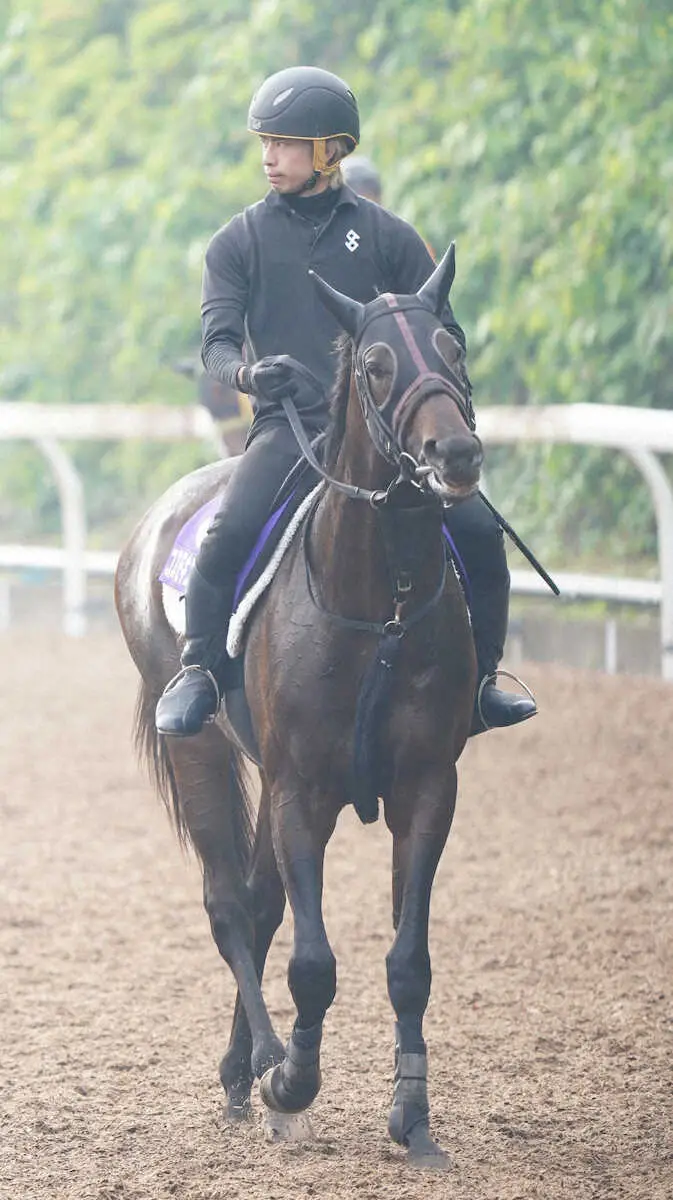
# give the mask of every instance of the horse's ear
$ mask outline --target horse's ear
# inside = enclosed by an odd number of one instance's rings
[[[323,303],[336,318],[340,325],[351,337],[355,337],[360,326],[365,306],[359,302],[335,290],[314,271],[309,269],[309,274]]]
[[[439,317],[450,292],[451,287],[455,277],[455,242],[451,242],[450,246],[430,277],[417,293],[418,298]]]

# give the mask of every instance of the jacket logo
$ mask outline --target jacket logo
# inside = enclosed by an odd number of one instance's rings
[[[346,235],[344,244],[351,253],[356,251],[358,248],[360,240],[360,235],[354,230],[350,229]]]

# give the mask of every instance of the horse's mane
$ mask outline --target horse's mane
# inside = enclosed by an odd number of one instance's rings
[[[335,354],[338,360],[335,381],[330,394],[330,419],[326,432],[324,462],[325,468],[329,471],[333,470],[345,434],[347,409],[350,390],[352,354],[352,339],[344,333],[335,344]]]

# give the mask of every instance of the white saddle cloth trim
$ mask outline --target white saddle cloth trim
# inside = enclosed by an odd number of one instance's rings
[[[177,634],[183,635],[185,630],[185,610],[184,597],[172,586],[162,583],[162,601],[165,614],[169,624]]]
[[[230,621],[226,648],[230,658],[235,658],[243,652],[244,638],[247,622],[256,603],[272,581],[283,557],[309,510],[326,484],[321,481],[304,499],[295,513],[282,536],[265,570],[249,591],[245,593]]]

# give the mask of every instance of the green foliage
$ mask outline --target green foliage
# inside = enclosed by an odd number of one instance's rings
[[[231,214],[263,193],[258,148],[244,127],[250,94],[265,75],[283,65],[312,61],[345,75],[361,99],[364,149],[382,168],[388,205],[409,218],[440,252],[451,237],[458,239],[457,313],[467,329],[476,404],[597,402],[670,407],[673,354],[672,62],[673,12],[666,0],[413,0],[363,0],[357,7],[324,0],[226,0],[220,5],[156,0],[0,0],[0,236],[0,395],[46,402],[194,403],[193,386],[170,370],[171,362],[198,346],[200,271],[206,240]],[[602,453],[563,448],[494,452],[488,469],[492,494],[543,552],[639,554],[654,548],[650,505],[631,467]],[[102,447],[78,451],[99,518],[136,504],[193,460],[197,451]],[[10,478],[24,504],[36,481],[30,453],[3,451],[3,488]],[[49,485],[41,482],[38,509],[42,521],[54,499]]]

